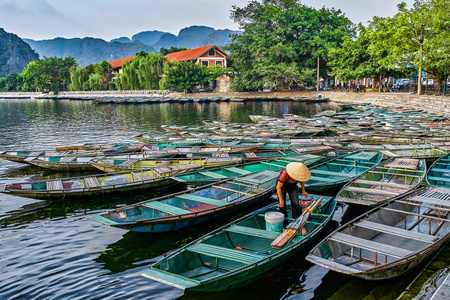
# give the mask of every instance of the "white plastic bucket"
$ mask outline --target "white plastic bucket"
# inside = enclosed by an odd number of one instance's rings
[[[282,232],[283,230],[284,215],[282,213],[278,212],[267,212],[265,215],[266,226],[266,230],[269,231],[278,232]]]

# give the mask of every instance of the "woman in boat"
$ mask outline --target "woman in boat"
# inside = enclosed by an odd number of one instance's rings
[[[291,162],[286,166],[285,170],[283,170],[278,178],[276,189],[279,202],[280,212],[284,214],[285,217],[287,217],[286,199],[286,194],[289,194],[289,198],[291,199],[292,213],[292,218],[296,218],[300,216],[302,212],[300,205],[305,206],[310,205],[304,202],[308,200],[308,194],[305,190],[305,182],[311,179],[311,174],[308,168],[302,163],[295,162]],[[301,203],[299,203],[298,190],[298,182],[300,182],[302,193],[303,195]]]

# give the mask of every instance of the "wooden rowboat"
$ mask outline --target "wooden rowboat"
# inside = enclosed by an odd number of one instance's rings
[[[375,152],[360,152],[354,152],[346,155],[340,156],[313,167],[310,170],[312,177],[305,185],[307,191],[320,194],[333,194],[345,184],[358,176],[362,173],[376,166],[382,160],[382,154]]]
[[[402,196],[419,186],[425,178],[426,170],[426,165],[425,160],[421,159],[397,158],[392,158],[381,163],[374,168],[362,174],[341,189],[335,199],[339,202],[370,206],[374,206],[379,205],[385,202]]]
[[[323,159],[323,157],[314,155],[303,155],[303,156],[279,158],[280,159],[263,161],[254,163],[236,166],[223,166],[219,168],[215,168],[206,170],[198,170],[186,173],[174,175],[172,178],[177,181],[186,184],[200,186],[222,180],[240,176],[256,172],[261,172],[266,170],[275,171],[281,171],[291,162],[301,162],[308,166],[309,166]]]
[[[244,208],[267,198],[272,194],[275,188],[275,184],[280,172],[269,171],[259,172],[224,181],[211,185],[162,197],[113,210],[101,215],[93,217],[95,220],[114,227],[140,232],[168,232],[183,229]]]
[[[105,174],[66,178],[19,183],[5,184],[0,184],[0,192],[25,197],[40,199],[64,199],[76,197],[86,197],[102,195],[109,193],[126,192],[151,188],[159,187],[175,183],[169,176],[176,174],[180,170],[172,170],[170,167],[163,170],[156,168],[154,170],[116,173],[109,173]]]
[[[288,260],[311,243],[322,231],[325,226],[332,218],[336,204],[333,197],[324,197],[320,207],[314,211],[304,226],[308,233],[304,236],[298,234],[285,246],[281,249],[272,248],[271,243],[282,233],[266,230],[265,213],[272,211],[278,211],[277,205],[270,205],[241,218],[218,229],[177,250],[151,266],[142,276],[183,290],[215,292],[233,289],[244,286],[257,280],[268,276],[278,269],[282,263]],[[321,197],[315,194],[315,198]],[[290,216],[290,206],[288,210]]]
[[[406,197],[391,201],[379,206],[337,229],[315,247],[305,259],[327,269],[369,280],[384,280],[394,278],[407,273],[423,261],[438,251],[450,238],[450,189],[429,187],[421,189]]]
[[[109,158],[101,159],[90,163],[93,167],[107,173],[124,171],[145,170],[152,169],[156,167],[170,167],[174,169],[182,170],[186,171],[190,169],[215,167],[225,165],[230,165],[242,163],[242,158],[225,157],[211,158],[203,158],[199,157],[197,158],[171,159],[137,159]]]
[[[443,187],[450,188],[450,154],[446,154],[434,162],[429,169],[427,174],[426,179],[429,185],[439,187]]]

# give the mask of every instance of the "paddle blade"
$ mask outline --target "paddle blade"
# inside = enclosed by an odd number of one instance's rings
[[[276,249],[281,249],[295,237],[298,231],[298,229],[288,228],[284,230],[282,234],[277,237],[271,244],[272,247]]]

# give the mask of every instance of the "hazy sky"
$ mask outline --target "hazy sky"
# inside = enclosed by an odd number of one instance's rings
[[[130,37],[138,32],[150,30],[159,30],[178,34],[180,29],[193,25],[203,25],[213,27],[217,29],[239,29],[229,18],[232,5],[243,7],[250,1],[246,0],[113,0],[0,0],[0,27],[23,38],[42,39],[49,39],[57,37],[97,37],[107,40],[124,36]],[[340,9],[355,23],[361,22],[365,23],[374,16],[393,16],[397,11],[396,4],[402,1],[380,0],[303,0],[304,4],[318,8],[324,7]],[[414,0],[403,0],[410,6]]]

